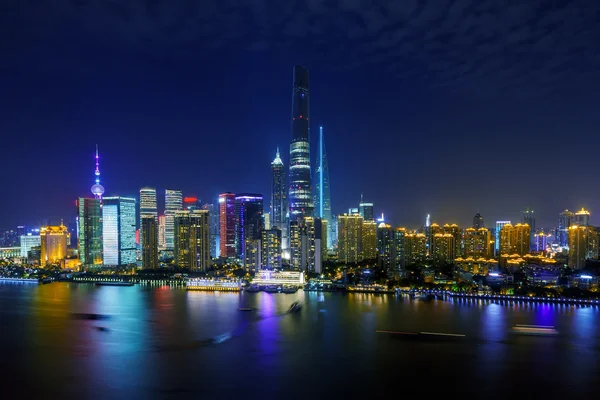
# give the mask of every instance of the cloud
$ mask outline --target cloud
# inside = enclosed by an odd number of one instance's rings
[[[597,40],[600,35],[600,2],[557,2],[550,7],[539,1],[507,2],[503,0],[396,1],[328,0],[261,0],[242,2],[238,0],[184,1],[130,0],[126,2],[90,0],[56,0],[49,6],[12,0],[5,5],[10,20],[0,20],[4,36],[22,38],[30,45],[45,43],[58,31],[63,30],[95,38],[110,47],[126,47],[129,51],[151,54],[168,53],[170,57],[187,57],[191,44],[213,48],[238,46],[249,51],[259,52],[289,50],[298,45],[314,50],[314,55],[338,68],[369,66],[392,72],[399,79],[418,79],[420,70],[424,85],[460,88],[468,86],[483,96],[503,91],[533,91],[537,85],[541,90],[556,91],[573,83],[584,84],[583,79],[572,77],[579,75],[594,80],[588,86],[599,82],[600,61]],[[36,27],[37,37],[23,32],[32,26]],[[0,49],[15,51],[15,47],[4,43]]]

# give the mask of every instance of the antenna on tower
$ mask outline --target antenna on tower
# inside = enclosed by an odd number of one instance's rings
[[[361,195],[360,202],[363,203],[363,193],[361,193]]]
[[[104,188],[100,183],[99,159],[98,147],[97,143],[96,145],[95,162],[95,184],[91,187],[91,191],[96,199],[101,199],[104,192]]]

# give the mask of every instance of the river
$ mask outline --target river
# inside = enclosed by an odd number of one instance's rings
[[[477,300],[421,300],[391,295],[300,292],[293,294],[188,292],[180,288],[139,286],[111,287],[77,283],[36,284],[0,282],[0,383],[7,398],[213,398],[329,398],[348,397],[457,395],[475,398],[514,398],[549,397],[588,398],[598,393],[600,357],[600,307],[532,303],[508,304]],[[561,334],[556,337],[516,337],[509,332],[515,324],[553,325]],[[381,333],[377,330],[391,331],[448,333],[462,335],[442,340],[419,340],[411,336]],[[73,313],[93,313],[107,316],[105,320],[73,319]],[[293,300],[303,305],[298,313],[285,314]],[[239,307],[254,307],[255,311],[240,311]]]

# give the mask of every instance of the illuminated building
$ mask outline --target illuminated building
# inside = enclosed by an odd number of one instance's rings
[[[377,223],[373,220],[366,220],[365,221],[363,217],[362,228],[362,260],[377,260]]]
[[[288,202],[289,216],[290,220],[295,220],[304,216],[312,216],[313,207],[310,160],[309,127],[309,73],[308,69],[302,66],[294,66],[293,75],[293,90],[291,132],[291,136],[289,170],[289,189]]]
[[[377,241],[378,263],[379,267],[389,272],[393,272],[395,268],[395,260],[394,231],[390,225],[382,222],[377,227]]]
[[[266,229],[261,231],[260,249],[260,266],[265,269],[274,269],[281,268],[282,264],[282,234],[280,229],[276,228]]]
[[[171,190],[167,189],[165,192],[165,244],[164,248],[167,250],[174,250],[174,218],[175,212],[183,209],[183,198],[181,190]],[[159,244],[160,247],[160,241]]]
[[[359,214],[359,209],[357,208],[349,208],[348,214],[350,215]]]
[[[581,269],[585,267],[585,259],[598,259],[598,231],[593,227],[587,226],[571,225],[569,228],[569,245],[568,266],[574,269]]]
[[[575,214],[567,209],[559,214],[559,220],[557,230],[556,239],[560,247],[564,247],[568,246],[568,229],[571,225]]]
[[[220,256],[227,258],[236,258],[236,224],[235,201],[235,194],[227,192],[219,195],[219,215],[220,249]]]
[[[477,229],[485,227],[484,226],[484,221],[483,216],[479,213],[477,213],[473,218],[473,223],[472,227],[477,230]]]
[[[591,213],[583,208],[582,209],[576,212],[572,218],[571,223],[572,225],[585,226],[589,226],[590,214]]]
[[[464,237],[464,256],[467,258],[492,258],[494,251],[494,242],[490,231],[486,228],[481,228],[477,229],[473,228],[469,228],[465,230]]]
[[[241,282],[239,281],[222,280],[200,279],[189,279],[186,283],[186,290],[197,291],[221,291],[236,292],[241,290]]]
[[[528,224],[519,224],[514,225],[506,224],[502,227],[500,234],[500,255],[508,255],[517,254],[522,256],[528,254],[530,251],[530,228]]]
[[[363,202],[363,198],[361,193],[361,201],[360,201],[358,210],[360,215],[362,216],[364,221],[375,221],[374,216],[374,207],[373,203],[367,202]]]
[[[443,233],[451,234],[454,239],[455,248],[454,253],[456,257],[460,256],[463,252],[463,231],[459,228],[457,224],[445,224],[443,227]]]
[[[184,210],[180,211],[176,211],[174,221],[175,232],[174,237],[174,260],[176,265],[181,268],[188,268],[192,271],[206,271],[210,264],[209,212],[206,210]]]
[[[501,235],[502,227],[505,225],[511,225],[511,221],[496,221],[495,236],[495,251],[496,255],[503,254],[507,254],[506,252],[502,252],[501,247],[501,242],[503,242],[501,239]],[[507,238],[503,243],[507,243]]]
[[[157,208],[157,199],[156,188],[145,187],[140,190],[140,205],[139,203],[140,211],[140,226],[141,228],[142,217],[147,216],[153,216],[156,220],[158,215]],[[140,242],[143,241],[143,236],[140,231]]]
[[[219,257],[219,212],[218,207],[211,203],[212,204],[203,204],[202,209],[209,211],[209,219],[210,227],[209,231],[210,235],[210,251],[211,257]]]
[[[346,264],[350,263],[355,264],[361,262],[363,259],[363,251],[362,244],[363,234],[362,230],[363,226],[363,217],[358,214],[349,215],[347,214],[342,214],[338,216],[338,261]]]
[[[161,214],[158,218],[158,250],[166,250],[166,216]]]
[[[67,254],[67,245],[69,234],[67,227],[61,224],[60,226],[48,226],[40,228],[41,254],[41,258],[40,265],[43,267],[49,264],[55,264],[66,258]]]
[[[26,258],[28,257],[28,252],[34,247],[41,246],[41,239],[40,235],[34,235],[30,232],[25,235],[20,235],[20,253],[21,257]]]
[[[258,249],[258,243],[256,243],[260,238],[260,231],[263,227],[263,196],[260,194],[254,194],[244,193],[235,196],[235,240],[237,257],[241,259],[244,265],[247,270],[253,270],[257,268],[255,255]]]
[[[425,261],[427,254],[427,238],[425,234],[421,233],[406,233],[404,236],[404,251],[405,265],[420,263]]]
[[[437,234],[441,234],[444,233],[443,228],[439,225],[436,223],[431,223],[430,225],[426,225],[424,230],[427,238],[427,251],[428,255],[432,255],[433,236]],[[426,222],[429,223],[429,221]]]
[[[194,210],[198,210],[202,209],[201,200],[200,200],[196,197],[190,196],[188,196],[183,198],[183,210],[193,211]]]
[[[143,215],[141,222],[142,224],[140,228],[142,234],[141,236],[142,240],[141,244],[142,262],[142,267],[145,269],[156,269],[159,267],[158,260],[158,229],[156,219],[151,215]]]
[[[332,220],[331,203],[331,196],[329,170],[327,156],[325,149],[323,131],[323,127],[320,126],[319,131],[319,144],[316,175],[315,184],[315,211],[316,217],[321,218],[322,224],[326,223],[329,229],[331,229]],[[324,239],[324,247],[328,249],[333,247],[331,232],[324,230],[322,235]],[[322,252],[322,256],[326,254],[326,252]]]
[[[98,146],[96,144],[95,163],[95,182],[93,186],[91,187],[91,191],[94,196],[95,199],[100,200],[102,199],[102,195],[103,195],[105,191],[104,187],[100,184],[99,158],[98,150]]]
[[[102,214],[101,199],[79,198],[77,202],[78,210],[78,233],[79,231],[78,246],[79,256],[83,267],[94,266],[101,266],[103,262],[102,255],[103,247],[102,230]]]
[[[302,231],[302,241],[307,243],[302,245],[302,249],[306,249],[307,254],[306,257],[306,269],[310,270],[316,273],[322,273],[323,250],[326,246],[324,239],[326,240],[325,232],[326,226],[326,222],[319,218],[305,217],[303,221],[304,227]]]
[[[260,270],[256,274],[253,280],[252,279],[252,284],[257,285],[286,285],[302,287],[305,283],[304,272],[300,271],[279,271]]]
[[[435,263],[440,264],[448,263],[452,262],[455,258],[455,248],[454,239],[453,235],[446,233],[437,233],[432,236],[431,254]]]
[[[117,197],[107,197],[103,198],[102,213],[103,264],[109,266],[116,266],[127,265],[136,263],[136,200],[133,198]]]
[[[298,220],[290,221],[289,228],[289,239],[290,261],[290,266],[295,269],[301,269],[307,264],[303,258],[307,252],[302,246],[307,244],[302,239],[302,233],[303,227]]]
[[[280,157],[279,147],[277,149],[276,156],[271,165],[271,172],[272,176],[271,185],[271,204],[270,206],[271,222],[272,227],[280,229],[282,232],[284,240],[287,236],[287,217],[286,219],[287,209],[286,182],[285,167]]]
[[[22,257],[21,256],[21,248],[19,247],[2,247],[4,248],[0,248],[0,260],[9,259],[9,260]]]
[[[270,229],[272,228],[271,221],[271,217],[270,213],[266,212],[264,213],[263,214],[263,225],[264,229]]]
[[[534,248],[534,234],[536,229],[535,220],[534,210],[527,208],[526,210],[522,212],[521,219],[521,223],[523,224],[527,224],[530,228],[530,250]]]
[[[535,234],[534,237],[534,243],[533,250],[536,252],[542,252],[546,251],[547,243],[547,236],[542,229],[541,231]]]
[[[487,275],[490,271],[494,271],[498,270],[498,261],[493,259],[487,259],[484,257],[474,258],[476,257],[467,257],[465,258],[459,257],[453,261],[458,271],[465,272],[476,275]]]
[[[327,261],[328,255],[329,243],[330,243],[329,239],[330,231],[329,225],[329,221],[325,219],[320,219],[321,223],[320,231],[318,236],[320,237],[321,247],[321,261]]]
[[[398,227],[394,232],[395,260],[395,265],[397,270],[401,270],[404,269],[406,261],[405,256],[405,243],[406,229],[402,227]]]

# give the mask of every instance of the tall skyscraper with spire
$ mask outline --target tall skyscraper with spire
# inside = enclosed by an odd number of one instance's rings
[[[97,144],[96,146],[95,161],[95,184],[91,187],[91,191],[93,194],[95,199],[101,200],[103,195],[105,191],[104,187],[100,184],[99,158],[98,148]]]
[[[296,220],[305,216],[312,216],[313,212],[313,203],[310,162],[309,127],[309,72],[307,68],[303,66],[294,66],[293,73],[293,90],[291,124],[291,135],[289,173],[289,188],[288,203],[289,217],[290,221]]]
[[[328,230],[327,235],[327,249],[332,247],[333,234],[331,231],[333,225],[331,207],[331,196],[328,164],[325,147],[323,131],[323,127],[319,126],[319,143],[316,174],[315,179],[315,198],[314,202],[315,206],[315,213],[317,217],[327,221]]]
[[[79,198],[77,202],[78,212],[78,230],[79,234],[78,241],[78,248],[81,263],[84,269],[90,266],[100,266],[103,262],[103,240],[102,233],[103,229],[102,218],[102,196],[105,190],[100,183],[99,158],[98,149],[96,145],[95,162],[95,182],[90,189],[95,198]]]
[[[271,199],[270,213],[271,217],[271,225],[280,229],[284,225],[286,224],[286,203],[285,168],[280,156],[279,148],[277,148],[276,156],[271,165],[272,178]]]

